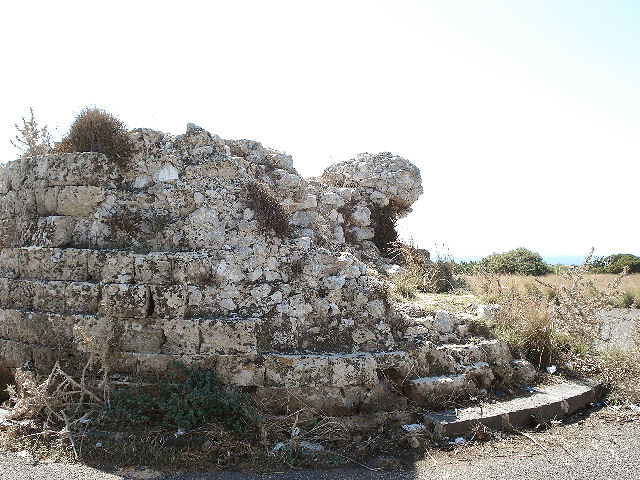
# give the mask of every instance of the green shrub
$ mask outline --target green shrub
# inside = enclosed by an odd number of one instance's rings
[[[60,142],[56,144],[55,151],[59,153],[88,152],[97,152],[105,154],[113,161],[124,166],[134,153],[135,149],[133,142],[129,135],[125,126],[121,121],[106,111],[96,108],[86,108],[77,116],[65,138]]]
[[[289,215],[275,196],[274,196],[266,185],[258,182],[251,182],[247,184],[248,200],[248,206],[254,213],[257,221],[263,231],[271,231],[281,238],[287,238],[291,232],[291,228],[289,222]]]
[[[551,273],[551,268],[542,259],[540,254],[530,251],[524,248],[519,248],[503,253],[495,253],[486,257],[479,261],[477,265],[479,270],[492,273],[527,275],[532,275],[536,276]]]
[[[608,256],[594,259],[590,264],[590,271],[594,273],[612,273],[616,274],[621,273],[628,267],[629,268],[628,273],[640,273],[640,257],[630,254],[616,254]]]
[[[128,385],[115,390],[109,414],[113,419],[124,420],[131,423],[159,425],[165,427],[192,429],[212,421],[221,421],[233,430],[240,431],[254,417],[248,404],[249,394],[226,389],[214,372],[201,370],[197,367],[190,369],[178,364],[174,371],[165,375],[153,382],[151,387],[142,385]]]

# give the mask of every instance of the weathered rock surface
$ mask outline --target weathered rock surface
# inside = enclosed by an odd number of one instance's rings
[[[108,349],[112,372],[131,373],[163,372],[175,360],[216,370],[225,383],[254,388],[256,399],[275,412],[285,412],[306,404],[333,414],[396,410],[405,407],[408,399],[429,402],[446,393],[473,394],[495,381],[528,371],[521,363],[514,370],[506,344],[496,341],[465,344],[466,319],[442,312],[420,319],[403,318],[388,301],[384,280],[370,264],[381,259],[375,243],[375,215],[404,216],[422,192],[420,171],[408,161],[388,153],[361,156],[328,168],[320,178],[305,180],[295,171],[291,157],[248,140],[226,141],[190,123],[186,135],[172,136],[145,128],[132,132],[139,151],[126,168],[118,167],[101,154],[81,153],[24,158],[0,167],[0,362],[12,368],[27,362],[44,371],[55,362],[85,352]],[[280,206],[275,218],[251,207],[249,184],[259,183]],[[289,224],[286,233],[274,231],[277,219]]]

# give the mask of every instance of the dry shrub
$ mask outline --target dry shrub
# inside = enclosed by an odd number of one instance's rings
[[[46,154],[52,152],[52,140],[46,125],[40,128],[34,117],[33,109],[30,107],[30,119],[26,120],[22,116],[22,126],[14,125],[19,134],[15,136],[15,142],[12,140],[10,141],[12,145],[22,151],[21,157],[27,157]]]
[[[4,366],[0,362],[0,404],[5,401],[9,399],[9,395],[6,388],[10,385],[15,384],[15,379],[13,374],[10,369]]]
[[[563,360],[568,352],[586,352],[598,336],[602,325],[602,320],[598,313],[608,307],[623,276],[616,276],[613,281],[603,289],[598,289],[590,278],[586,276],[590,255],[581,267],[569,270],[563,274],[565,281],[554,286],[536,278],[536,283],[522,284],[513,284],[508,288],[504,288],[498,275],[484,274],[484,299],[501,304],[504,310],[498,317],[496,328],[499,334],[507,340],[511,346],[520,350],[529,360],[540,368]]]
[[[396,291],[406,298],[412,298],[414,290],[431,293],[443,293],[455,289],[455,281],[453,277],[453,265],[450,261],[439,259],[435,262],[430,260],[429,252],[401,242],[394,242],[389,247],[393,260],[399,263],[405,270],[405,274],[395,280]]]
[[[248,200],[248,207],[254,211],[256,219],[263,231],[272,231],[277,236],[281,238],[286,238],[290,235],[291,229],[289,222],[289,215],[279,201],[271,192],[267,186],[258,182],[251,182],[247,184]]]
[[[124,123],[111,114],[101,109],[95,108],[86,108],[77,116],[65,138],[60,142],[56,144],[55,151],[59,153],[88,152],[97,152],[105,154],[112,160],[123,167],[132,156],[135,150],[134,144],[128,133]]]

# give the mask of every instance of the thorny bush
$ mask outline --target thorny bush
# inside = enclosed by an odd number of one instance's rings
[[[55,151],[59,153],[90,152],[97,152],[102,153],[121,166],[125,166],[132,156],[135,150],[134,144],[128,133],[124,123],[110,113],[98,108],[86,108],[77,116],[65,138],[55,146]]]

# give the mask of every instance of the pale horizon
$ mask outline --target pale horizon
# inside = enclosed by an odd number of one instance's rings
[[[425,192],[399,228],[402,236],[435,253],[439,248],[458,258],[479,257],[520,247],[539,252],[543,256],[586,256],[593,245],[596,257],[619,253],[640,254],[640,228],[637,224],[640,154],[640,4],[630,1],[594,2],[403,1],[368,1],[341,2],[249,1],[225,2],[113,2],[100,6],[79,2],[7,3],[5,17],[12,20],[0,32],[3,56],[10,69],[5,73],[0,128],[0,162],[6,162],[20,155],[8,142],[15,134],[14,124],[33,107],[37,121],[50,127],[56,141],[61,138],[77,113],[86,106],[98,106],[118,116],[129,128],[146,127],[180,135],[190,121],[226,139],[248,138],[293,155],[295,166],[304,177],[319,175],[329,164],[353,158],[357,153],[389,151],[406,158],[420,167]]]

